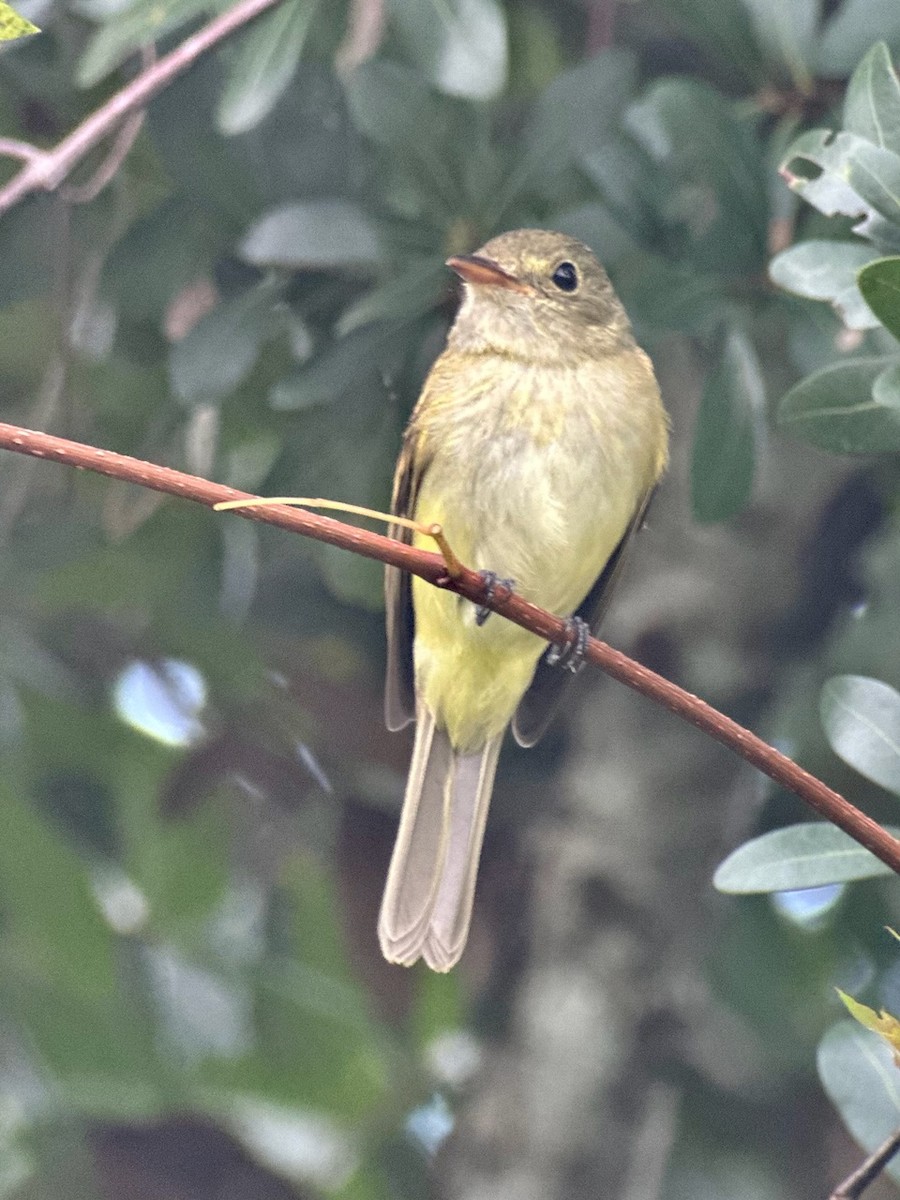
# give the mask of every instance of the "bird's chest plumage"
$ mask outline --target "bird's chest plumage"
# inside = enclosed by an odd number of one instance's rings
[[[425,431],[432,454],[416,505],[416,516],[425,522],[439,521],[458,556],[476,569],[487,569],[514,580],[518,591],[533,602],[560,613],[570,613],[583,598],[619,540],[647,483],[651,468],[634,449],[648,440],[645,419],[625,405],[626,380],[612,365],[569,370],[494,360],[487,372],[479,361],[455,380],[454,401],[435,399]]]

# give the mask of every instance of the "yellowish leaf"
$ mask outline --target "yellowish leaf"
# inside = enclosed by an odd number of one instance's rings
[[[865,1027],[880,1035],[887,1041],[893,1052],[895,1065],[900,1066],[900,1020],[883,1009],[879,1013],[856,1000],[839,989],[835,989],[852,1016]]]
[[[0,40],[11,40],[40,32],[39,28],[16,12],[10,5],[0,0]]]

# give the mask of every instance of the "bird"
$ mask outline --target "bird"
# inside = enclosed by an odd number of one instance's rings
[[[585,244],[562,233],[524,228],[495,236],[474,253],[452,256],[446,263],[462,280],[462,299],[443,350],[432,366],[406,427],[394,477],[391,513],[426,526],[438,523],[457,558],[492,581],[501,578],[527,600],[575,623],[574,628],[597,630],[626,548],[643,522],[649,501],[668,462],[669,423],[651,361],[635,340],[628,317],[599,261]],[[532,746],[546,730],[571,674],[541,659],[547,645],[539,637],[456,596],[390,566],[385,579],[387,648],[385,716],[391,731],[415,721],[415,738],[402,812],[377,925],[382,952],[390,962],[410,966],[420,959],[440,973],[453,968],[464,950],[471,918],[478,865],[501,744],[508,725],[521,746]],[[393,526],[392,536],[417,546],[431,546],[425,531]]]

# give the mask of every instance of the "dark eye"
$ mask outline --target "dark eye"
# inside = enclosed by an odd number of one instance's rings
[[[564,261],[556,267],[551,276],[552,282],[561,290],[568,293],[575,291],[578,286],[579,280],[577,270],[574,264],[569,261]]]

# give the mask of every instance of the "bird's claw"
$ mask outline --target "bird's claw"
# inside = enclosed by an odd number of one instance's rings
[[[551,666],[557,665],[573,674],[579,673],[585,667],[587,646],[590,630],[588,623],[578,616],[570,616],[566,621],[567,643],[561,646],[553,643],[549,648],[546,655],[546,663]]]
[[[490,602],[493,598],[496,587],[498,583],[511,592],[514,588],[514,580],[501,578],[491,570],[480,570],[478,573],[485,583],[486,601]],[[476,625],[480,627],[486,622],[492,611],[487,603],[476,606],[475,621]]]

